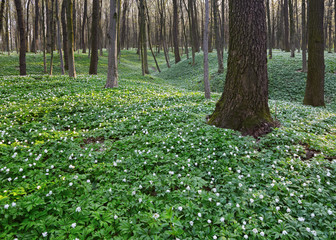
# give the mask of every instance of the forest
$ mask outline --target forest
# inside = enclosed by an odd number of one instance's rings
[[[149,239],[199,240],[222,239],[336,239],[336,0],[0,0],[0,239]]]

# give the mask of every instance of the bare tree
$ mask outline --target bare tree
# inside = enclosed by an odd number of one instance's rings
[[[205,17],[204,36],[203,41],[204,61],[204,81],[205,97],[206,99],[210,99],[210,91],[209,76],[209,72],[208,53],[208,45],[209,45],[208,41],[208,37],[209,15],[209,0],[205,0]]]
[[[26,75],[26,45],[25,30],[24,25],[23,12],[21,2],[21,0],[14,0],[17,12],[17,21],[19,30],[20,42],[20,54],[19,58],[20,66],[20,75]]]

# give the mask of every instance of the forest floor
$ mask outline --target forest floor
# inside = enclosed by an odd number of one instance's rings
[[[167,69],[162,55],[157,56],[163,72],[153,71],[154,62],[150,60],[151,75],[141,76],[141,66],[135,51],[123,51],[119,68],[119,87],[115,89],[104,89],[107,67],[107,54],[99,59],[98,76],[88,76],[89,57],[83,54],[76,54],[77,79],[61,76],[57,54],[54,69],[55,76],[41,75],[43,68],[42,55],[27,54],[27,71],[30,75],[23,77],[18,76],[18,55],[0,56],[0,239],[203,239],[336,239],[336,58],[335,54],[326,54],[326,108],[315,108],[302,105],[306,74],[300,72],[301,56],[291,59],[288,53],[275,52],[273,60],[269,60],[270,94],[270,107],[273,117],[280,121],[281,126],[259,140],[241,136],[239,132],[212,127],[206,124],[206,115],[211,114],[223,88],[224,76],[216,74],[216,53],[210,53],[211,88],[214,92],[211,100],[205,100],[202,91],[202,54],[197,55],[196,66],[191,66],[189,59]]]

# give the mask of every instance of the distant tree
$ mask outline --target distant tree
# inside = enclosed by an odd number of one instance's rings
[[[258,134],[270,132],[270,128],[273,124],[268,105],[268,86],[267,63],[266,28],[266,17],[264,0],[229,0],[230,15],[229,16],[229,51],[227,72],[225,84],[223,93],[216,105],[216,109],[211,116],[208,123],[223,128],[228,128],[238,130],[245,134],[257,136]]]
[[[1,2],[0,9],[0,34],[2,33],[2,29],[3,23],[4,14],[5,4],[6,0],[2,0]]]
[[[83,20],[81,34],[81,41],[82,53],[86,53],[86,46],[85,35],[85,31],[87,16],[87,0],[84,0],[84,7]]]
[[[57,28],[57,44],[59,52],[60,59],[60,63],[61,71],[62,75],[64,75],[64,68],[63,55],[61,47],[61,43],[60,28],[59,18],[58,9],[59,8],[58,5],[58,0],[55,0],[55,7],[56,11],[55,12]]]
[[[76,76],[75,64],[74,53],[74,40],[73,21],[73,0],[66,0],[67,2],[67,7],[66,11],[67,15],[67,23],[68,43],[68,64],[69,76],[75,78]]]
[[[61,15],[62,29],[63,35],[62,33],[63,42],[64,60],[64,66],[65,70],[67,70],[69,69],[68,50],[68,34],[66,20],[66,16],[67,0],[63,0],[62,5]]]
[[[215,40],[217,55],[218,69],[218,73],[222,73],[224,72],[223,57],[223,48],[221,42],[220,30],[219,27],[220,27],[219,20],[218,7],[217,0],[212,0],[212,5],[214,21],[214,27],[213,25],[215,32]]]
[[[302,72],[307,72],[307,38],[306,21],[306,0],[302,0],[302,8],[301,6],[302,12],[302,48]]]
[[[149,74],[148,62],[147,57],[147,45],[146,26],[146,20],[145,5],[144,1],[146,0],[139,0],[139,10],[140,34],[140,49],[142,65],[142,75]]]
[[[324,80],[325,74],[324,51],[324,34],[323,29],[324,7],[324,0],[308,0],[308,72],[304,102],[305,105],[318,106],[324,106]]]
[[[91,58],[90,65],[89,74],[93,74],[95,75],[97,74],[98,58],[98,38],[99,10],[99,0],[93,0],[92,9],[92,18],[91,37]]]
[[[19,57],[20,67],[20,75],[26,75],[26,45],[25,30],[24,25],[23,12],[21,2],[21,0],[14,0],[17,12],[17,21],[19,30],[20,42],[20,53]]]
[[[289,30],[288,13],[288,0],[284,0],[283,6],[283,10],[284,26],[285,30],[284,39],[284,47],[286,52],[290,52],[289,35]]]
[[[293,4],[293,0],[289,0],[289,7],[290,25],[290,43],[291,53],[291,57],[295,57],[295,37],[296,39],[295,30],[294,15]]]
[[[109,39],[108,68],[107,82],[106,83],[105,88],[113,88],[118,87],[118,65],[117,44],[117,21],[118,15],[116,5],[116,0],[110,0],[110,31],[108,35]]]
[[[268,53],[269,59],[272,59],[272,29],[271,25],[270,8],[270,1],[268,0],[266,0],[266,4],[267,18],[267,27],[268,31],[267,38],[268,36],[267,40],[269,51],[269,55]]]
[[[52,36],[51,39],[51,49],[50,54],[51,52],[50,61],[49,75],[52,75],[53,73],[53,61],[54,53],[53,55],[54,49],[54,44],[55,40]],[[56,0],[51,0],[51,17],[50,15],[51,20],[50,22],[51,26],[50,27],[52,32],[54,32],[54,1]],[[54,36],[56,35],[54,34],[53,34]]]
[[[35,11],[34,32],[32,44],[32,51],[35,53],[37,53],[38,44],[39,28],[39,0],[35,0]]]
[[[206,99],[210,99],[210,91],[209,76],[209,72],[208,53],[208,49],[209,45],[208,40],[209,30],[208,32],[209,20],[209,0],[205,0],[205,19],[204,34],[203,41],[204,61],[204,79],[205,97]]]
[[[179,25],[178,8],[178,4],[177,0],[173,0],[173,36],[174,47],[175,63],[177,63],[181,61],[181,59],[179,51],[179,28],[178,23]]]

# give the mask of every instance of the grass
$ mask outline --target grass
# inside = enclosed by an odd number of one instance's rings
[[[302,105],[305,74],[296,71],[300,66],[300,58],[290,59],[288,54],[277,52],[269,65],[270,85],[270,106],[272,114],[283,125],[258,141],[250,137],[243,137],[237,132],[205,125],[205,116],[211,113],[220,94],[214,93],[211,100],[205,100],[200,89],[202,56],[197,54],[197,66],[193,67],[185,60],[169,69],[165,68],[163,55],[159,56],[162,73],[152,71],[152,75],[142,77],[138,58],[134,51],[123,51],[120,66],[120,87],[116,89],[102,89],[106,80],[107,56],[100,58],[98,76],[86,76],[89,62],[86,55],[80,54],[76,56],[77,80],[58,75],[54,76],[41,75],[43,64],[41,55],[28,54],[28,76],[19,78],[17,68],[18,56],[0,56],[0,105],[0,187],[0,239],[242,239],[336,239],[336,177],[336,129],[334,55],[327,56],[326,96],[327,108],[314,108]],[[216,75],[215,55],[211,53],[210,58],[212,89],[220,90],[223,85],[223,76]],[[56,61],[55,72],[60,72]],[[151,59],[150,66],[155,66]]]

